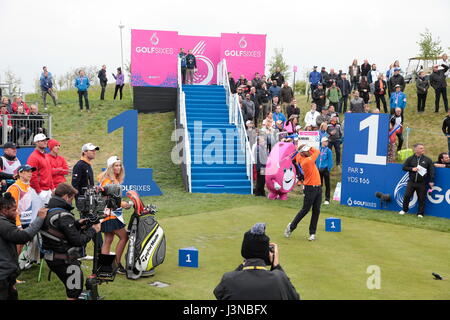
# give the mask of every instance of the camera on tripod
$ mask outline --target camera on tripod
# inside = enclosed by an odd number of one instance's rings
[[[105,209],[109,209],[113,211],[117,209],[121,206],[121,187],[117,184],[109,184],[102,187],[93,187],[83,188],[86,192],[78,197],[76,204],[77,209],[80,211],[81,218],[86,219],[86,225],[89,226],[100,223],[101,219],[105,217]],[[97,286],[103,282],[113,282],[116,274],[116,268],[114,264],[115,255],[108,255],[100,253],[99,237],[102,235],[96,234],[94,238],[94,258],[92,275],[86,281],[87,296],[95,299],[99,299]]]
[[[120,185],[114,184],[109,184],[102,187],[96,187],[94,186],[86,188],[84,193],[78,197],[76,204],[77,209],[80,211],[81,217],[87,219],[88,223],[92,225],[100,222],[100,219],[104,218],[105,214],[105,209],[107,208],[113,211],[120,207],[121,203],[121,189]]]

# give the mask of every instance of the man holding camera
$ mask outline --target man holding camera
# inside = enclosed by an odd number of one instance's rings
[[[246,260],[234,271],[225,273],[221,281],[214,290],[214,294],[218,300],[300,300],[299,295],[279,263],[278,246],[274,243],[270,243],[270,239],[265,233],[266,224],[262,223],[257,223],[248,231],[244,235],[241,251],[241,255]],[[271,265],[270,271],[266,269],[266,265]]]
[[[76,300],[82,292],[83,286],[83,273],[80,266],[82,264],[77,260],[81,255],[81,247],[85,246],[94,236],[96,233],[100,232],[101,227],[100,223],[95,224],[90,227],[86,225],[86,219],[76,220],[72,212],[74,208],[71,204],[78,193],[76,189],[65,183],[61,183],[55,190],[54,195],[50,200],[48,204],[49,211],[42,227],[41,234],[43,241],[42,246],[45,251],[45,259],[51,271],[55,273],[65,286],[68,300]]]
[[[82,154],[81,159],[77,162],[73,168],[72,175],[72,185],[78,192],[75,198],[77,200],[79,195],[83,195],[87,188],[95,185],[93,170],[91,165],[91,161],[95,159],[96,155],[96,151],[99,151],[99,147],[94,145],[91,143],[87,143],[82,146]],[[82,259],[87,260],[92,260],[94,257],[86,255],[85,250]]]

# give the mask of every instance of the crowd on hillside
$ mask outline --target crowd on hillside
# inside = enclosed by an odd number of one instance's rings
[[[326,179],[331,169],[327,157],[333,157],[332,162],[339,168],[341,164],[341,147],[344,140],[343,133],[343,113],[378,113],[382,112],[390,114],[388,152],[388,162],[395,162],[397,156],[404,146],[404,111],[407,106],[408,96],[404,93],[406,84],[398,61],[394,62],[385,74],[377,70],[376,64],[371,64],[366,60],[360,66],[355,59],[348,69],[348,73],[340,70],[337,74],[333,68],[328,72],[323,66],[320,72],[314,67],[309,76],[310,95],[311,99],[310,110],[303,115],[298,107],[293,90],[278,67],[270,77],[256,73],[250,81],[242,74],[236,81],[231,73],[228,74],[231,93],[238,95],[249,141],[253,149],[257,170],[264,166],[262,159],[266,159],[272,148],[278,141],[288,139],[295,140],[299,131],[319,131],[321,150],[321,160],[316,163]],[[442,131],[447,138],[450,153],[450,113],[448,107],[446,78],[449,72],[448,57],[444,55],[440,64],[434,65],[431,74],[427,75],[422,71],[418,74],[415,85],[418,100],[417,113],[424,113],[428,90],[433,87],[436,98],[434,111],[438,114],[442,96],[445,111],[449,113],[443,121]],[[449,166],[447,153],[441,153],[436,166]]]

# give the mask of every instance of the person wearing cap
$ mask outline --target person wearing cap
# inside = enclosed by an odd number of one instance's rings
[[[391,114],[394,114],[396,108],[400,108],[402,111],[402,115],[404,112],[404,110],[406,106],[407,98],[405,94],[401,91],[401,87],[398,83],[395,87],[395,92],[391,93],[390,102],[390,108]]]
[[[329,120],[330,122],[330,117],[328,112],[328,108],[327,107],[323,107],[321,110],[321,114],[316,118],[316,127],[320,127],[322,123],[324,123],[328,124]]]
[[[445,111],[448,112],[447,86],[447,82],[445,73],[449,70],[449,65],[442,64],[443,69],[439,71],[439,65],[433,65],[433,71],[430,76],[430,84],[435,91],[435,112],[438,113],[439,111],[439,105],[441,94],[443,99]]]
[[[313,93],[313,94],[312,98],[317,107],[317,111],[320,113],[323,107],[324,108],[325,107],[326,99],[326,93],[322,83],[319,83],[317,88]]]
[[[213,292],[215,296],[218,300],[300,300],[299,295],[279,263],[278,245],[274,243],[270,243],[270,239],[265,233],[266,224],[262,223],[257,223],[248,231],[244,235],[241,250],[241,254],[244,260],[234,271],[225,273],[220,282],[215,288]],[[269,271],[267,265],[272,265]]]
[[[81,147],[82,153],[81,158],[74,166],[72,170],[72,178],[71,185],[77,190],[77,194],[75,196],[75,200],[77,201],[79,195],[84,195],[88,187],[93,187],[95,184],[93,171],[91,163],[95,159],[96,155],[96,151],[98,151],[99,147],[94,145],[91,143],[86,143]],[[86,255],[86,247],[83,245],[82,260],[92,260],[93,256]],[[99,236],[98,242],[101,247],[102,245],[102,240]]]
[[[303,144],[298,146],[298,153],[295,158],[295,159],[302,169],[304,174],[304,198],[302,207],[293,220],[287,226],[284,233],[285,237],[290,237],[292,233],[297,227],[298,224],[312,208],[312,214],[309,229],[309,236],[308,240],[312,241],[316,239],[316,235],[317,225],[320,214],[320,209],[322,198],[322,191],[320,175],[319,171],[316,165],[316,161],[320,154],[321,151]]]
[[[58,184],[66,182],[66,178],[65,176],[69,174],[69,168],[67,162],[64,157],[59,155],[61,145],[59,141],[52,139],[48,140],[48,147],[50,151],[46,156],[51,164],[52,170],[52,177],[55,188]]]
[[[94,186],[95,184],[93,171],[91,163],[96,157],[96,153],[99,149],[99,147],[94,145],[91,143],[86,143],[81,148],[82,152],[81,159],[77,162],[73,168],[72,173],[72,185],[78,192],[76,199],[78,198],[78,195],[82,195],[85,193],[85,189],[88,187]]]
[[[21,162],[20,161],[17,157],[17,147],[15,143],[11,142],[8,142],[4,144],[3,149],[4,153],[0,158],[0,171],[11,175],[17,174],[17,169],[21,166]]]
[[[32,152],[26,163],[38,170],[34,171],[30,183],[31,187],[33,188],[42,200],[43,205],[47,204],[51,196],[53,189],[55,188],[52,177],[52,168],[50,162],[46,156],[45,151],[49,139],[43,134],[37,134],[34,138],[34,142],[36,146],[35,150]]]
[[[321,182],[322,187],[325,180],[325,200],[324,204],[326,205],[330,204],[330,173],[333,166],[333,158],[331,149],[328,146],[329,141],[327,137],[323,137],[321,140],[320,153],[316,161],[316,165],[319,171]]]
[[[405,90],[406,83],[403,76],[399,73],[401,69],[397,67],[394,68],[394,73],[390,78],[388,82],[389,87],[391,95],[394,91],[395,92],[397,84],[398,86],[399,84],[402,92]]]
[[[101,225],[101,231],[105,233],[104,242],[101,250],[102,254],[109,254],[115,234],[119,239],[119,243],[118,241],[115,252],[116,256],[116,262],[118,266],[117,272],[124,275],[126,271],[121,262],[122,254],[128,240],[128,236],[122,212],[122,209],[129,209],[133,206],[128,203],[121,201],[121,207],[112,212],[110,209],[105,209],[105,213],[107,216]],[[116,156],[111,156],[107,161],[107,169],[98,175],[98,180],[101,187],[111,184],[120,184],[124,182],[125,172],[121,160]]]
[[[36,168],[26,164],[19,167],[17,171],[19,178],[5,191],[10,193],[14,199],[16,203],[16,209],[17,213],[16,220],[16,225],[24,229],[28,227],[28,226],[35,217],[37,210],[43,207],[40,200],[35,191],[30,185],[30,182],[32,175],[36,170]],[[34,204],[35,208],[32,208]]]
[[[312,93],[317,89],[319,81],[320,83],[321,81],[321,75],[317,70],[317,66],[315,66],[314,65],[313,70],[309,75],[310,88],[311,96],[312,99]]]

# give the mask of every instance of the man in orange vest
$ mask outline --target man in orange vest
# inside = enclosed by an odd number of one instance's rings
[[[304,200],[302,209],[298,213],[292,222],[287,225],[284,233],[285,237],[289,238],[293,230],[295,230],[298,224],[306,215],[312,207],[312,215],[309,229],[310,237],[307,239],[311,241],[315,240],[315,234],[320,213],[320,209],[322,198],[322,192],[320,175],[315,163],[320,153],[320,151],[312,147],[307,146],[303,144],[298,147],[299,152],[296,156],[295,159],[300,165],[304,172]]]

